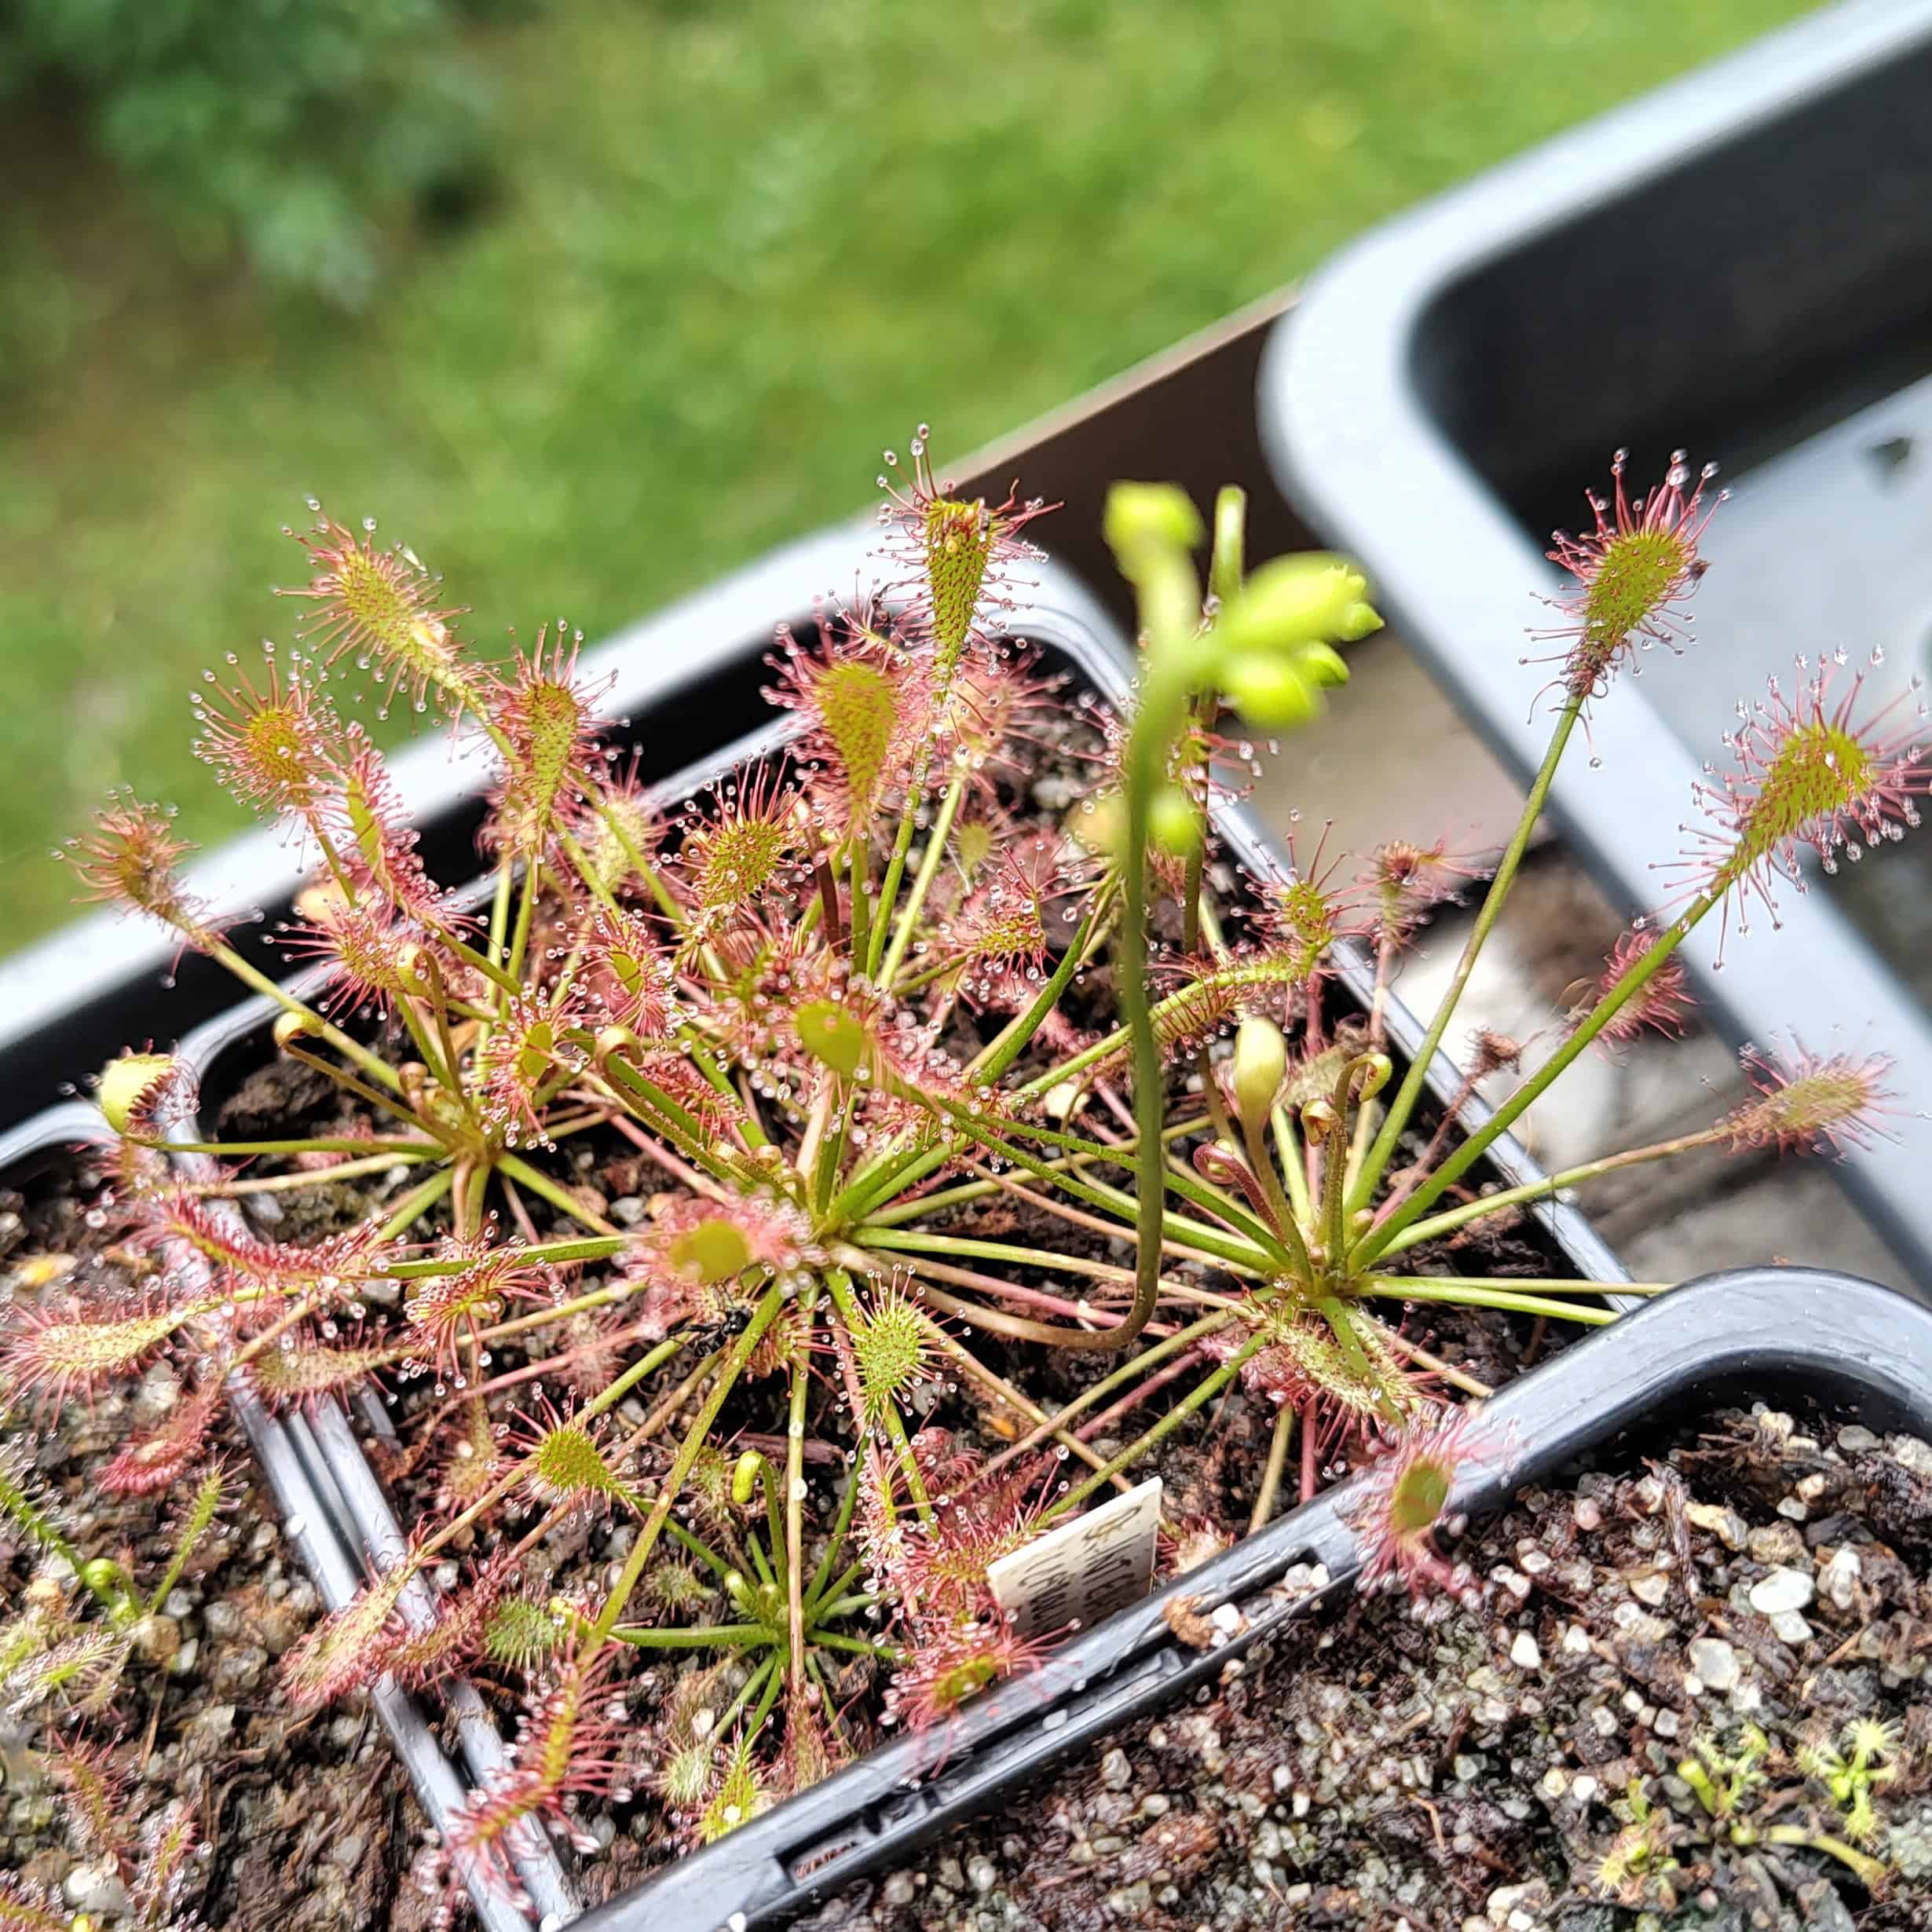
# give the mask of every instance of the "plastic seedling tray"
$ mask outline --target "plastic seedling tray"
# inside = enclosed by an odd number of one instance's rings
[[[1036,1670],[985,1695],[948,1725],[881,1749],[578,1922],[578,1932],[767,1932],[855,1881],[905,1864],[947,1828],[993,1809],[1079,1750],[1213,1679],[1250,1646],[1314,1614],[1351,1586],[1360,1566],[1347,1514],[1359,1479],[1351,1479],[1062,1648]],[[1864,1422],[1932,1436],[1932,1312],[1878,1285],[1820,1271],[1765,1268],[1708,1275],[1585,1337],[1501,1390],[1484,1407],[1484,1432],[1510,1446],[1507,1465],[1469,1470],[1456,1487],[1449,1508],[1477,1515],[1635,1425],[1661,1426],[1714,1396],[1793,1390],[1845,1403]],[[1228,1605],[1239,1614],[1228,1642],[1202,1651],[1179,1640],[1165,1613],[1181,1603],[1202,1617]],[[1328,1579],[1296,1592],[1293,1571]]]
[[[308,1414],[272,1414],[244,1384],[230,1389],[229,1400],[281,1513],[283,1532],[314,1581],[326,1609],[338,1610],[354,1595],[364,1581],[360,1528],[336,1501],[331,1465],[318,1446],[333,1424],[347,1432],[337,1405],[324,1403]],[[371,1691],[371,1701],[430,1823],[441,1831],[468,1790],[415,1700],[384,1678]],[[49,1110],[0,1137],[0,1180],[15,1186],[112,1142],[113,1137],[96,1108],[74,1103]],[[444,1692],[456,1716],[467,1759],[477,1776],[503,1759],[504,1747],[472,1685],[459,1679]],[[573,1910],[561,1870],[547,1845],[531,1842],[518,1861],[518,1875],[530,1898],[562,1926]],[[507,1888],[480,1868],[462,1874],[483,1932],[529,1932],[530,1920]],[[194,1257],[177,1257],[177,1264],[192,1266]],[[368,1469],[358,1449],[354,1460]]]
[[[1045,668],[1069,672],[1074,683],[1111,705],[1126,701],[1129,676],[1128,644],[1078,584],[1048,564],[1029,598],[1004,620],[1005,633],[1041,647]],[[403,1548],[403,1533],[346,1417],[338,1405],[325,1405],[309,1422],[304,1440],[347,1550],[386,1562]],[[764,711],[758,695],[768,675],[761,653],[740,650],[734,661],[713,672],[706,684],[720,723],[712,735],[730,741],[655,789],[653,802],[667,814],[746,759],[779,750],[790,734],[783,721],[735,737],[733,727]],[[265,997],[246,1001],[190,1034],[181,1048],[197,1074],[206,1115],[272,1052],[267,1031],[276,1008]],[[1575,1209],[1553,1202],[1534,1210],[1551,1255],[1551,1269],[1604,1282],[1624,1279],[1623,1268]],[[1286,862],[1245,809],[1225,806],[1217,812],[1217,829],[1225,845],[1246,869],[1262,876],[1283,874]],[[1535,1179],[1539,1171],[1513,1140],[1502,1140],[1491,1154],[1488,1169],[1506,1186]],[[778,622],[809,622],[807,601],[769,605],[761,628],[745,616],[735,634],[769,635]],[[1396,1053],[1414,1051],[1424,1029],[1394,998],[1387,1004],[1389,1036]],[[1363,1005],[1373,990],[1372,969],[1352,955],[1342,962],[1341,983]],[[1459,1085],[1458,1071],[1444,1055],[1435,1067],[1434,1089],[1441,1098]],[[469,1727],[463,1733],[473,1772],[480,1777],[485,1766]],[[647,737],[658,728],[656,715],[632,719],[632,735]],[[1487,1118],[1487,1108],[1473,1100],[1464,1111],[1472,1127]],[[387,1429],[379,1404],[369,1404],[367,1419],[374,1430]],[[653,1897],[659,1878],[631,1894],[640,1901]],[[856,544],[845,551],[847,581],[858,553]],[[472,891],[485,893],[493,881],[479,881]],[[645,1927],[646,1916],[618,1922]],[[313,973],[289,982],[313,983]],[[1016,1687],[1001,1696],[1031,1694]]]
[[[1849,653],[1841,684],[1879,647],[1864,706],[1903,697],[1932,660],[1932,0],[1868,0],[1824,11],[1388,223],[1348,247],[1317,275],[1271,339],[1259,382],[1262,437],[1283,492],[1323,537],[1361,558],[1394,621],[1506,759],[1527,774],[1541,761],[1551,720],[1531,704],[1553,668],[1518,662],[1560,649],[1524,640],[1558,574],[1542,558],[1551,529],[1589,523],[1583,489],[1607,487],[1610,452],[1628,445],[1633,484],[1656,482],[1675,446],[1718,462],[1733,494],[1707,531],[1696,644],[1593,707],[1595,759],[1573,757],[1557,779],[1553,807],[1574,843],[1633,909],[1659,897],[1652,864],[1681,854],[1692,781],[1772,672],[1792,689],[1796,654]],[[1683,950],[1734,1037],[1763,1039],[1793,1014],[1792,987],[1804,987],[1809,1044],[1887,1052],[1912,1107],[1932,1089],[1932,847],[1922,841],[1779,895],[1786,931],[1730,938],[1716,977],[1714,918]],[[1927,1290],[1932,1293],[1932,1207],[1916,1153],[1884,1142],[1850,1158],[1844,1175]]]

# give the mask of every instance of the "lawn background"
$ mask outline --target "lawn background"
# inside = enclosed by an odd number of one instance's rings
[[[468,227],[431,239],[398,212],[376,298],[357,317],[265,292],[241,267],[186,264],[131,184],[90,159],[57,112],[16,119],[0,140],[11,191],[0,203],[0,950],[66,917],[70,881],[46,854],[118,783],[180,802],[187,830],[211,839],[240,821],[189,751],[188,696],[201,668],[291,628],[267,587],[299,578],[298,552],[280,531],[313,493],[345,521],[372,514],[442,572],[485,642],[563,613],[595,638],[761,550],[866,501],[882,446],[930,419],[943,462],[1313,265],[1366,224],[1802,11],[1781,0],[551,0],[467,36],[496,93],[496,198]]]

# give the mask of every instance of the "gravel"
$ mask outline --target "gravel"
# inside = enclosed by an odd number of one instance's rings
[[[1459,1550],[1480,1576],[1508,1565],[1535,1583],[1527,1605],[1495,1585],[1476,1612],[1367,1599],[1250,1652],[1245,1672],[1123,1731],[1014,1804],[1034,1822],[1023,1841],[997,1822],[961,1831],[908,1868],[825,1902],[806,1925],[879,1932],[1092,1932],[1120,1925],[1194,1932],[1276,1926],[1402,1932],[1932,1932],[1931,1492],[1908,1446],[1854,1429],[1806,1434],[1788,1416],[1733,1414],[1658,1456],[1648,1475],[1587,1471],[1563,1487],[1528,1491]],[[1842,1743],[1846,1724],[1864,1717],[1897,1726],[1896,1774],[1873,1785],[1874,1823],[1863,1853],[1890,1874],[1872,1890],[1828,1850],[1771,1839],[1845,1837],[1848,1819],[1798,1754]],[[1714,1820],[1683,1770],[1722,1780],[1752,1749],[1753,1726],[1766,1740],[1725,1817]],[[1809,1542],[1777,1507],[1813,1475]],[[1655,1608],[1632,1596],[1630,1579],[1654,1575],[1670,1586]],[[1627,1855],[1646,1818],[1659,1850],[1647,1861]]]

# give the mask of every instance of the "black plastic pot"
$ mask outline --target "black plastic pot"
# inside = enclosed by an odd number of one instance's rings
[[[759,696],[768,677],[761,649],[741,646],[709,668],[701,686],[712,728],[701,731],[686,715],[677,720],[675,735],[686,748],[708,740],[715,748],[655,788],[659,808],[668,811],[748,758],[777,749],[789,734]],[[1127,696],[1128,644],[1079,584],[1049,564],[1024,602],[1003,620],[1007,634],[1040,647],[1046,668],[1067,672],[1075,686],[1116,705]],[[369,1562],[386,1563],[400,1551],[404,1536],[346,1415],[332,1403],[304,1422],[301,1444],[315,1465],[315,1487],[343,1549]],[[181,1044],[200,1082],[203,1113],[210,1116],[240,1081],[269,1057],[273,1002],[261,998],[245,1001],[192,1031]],[[1535,1209],[1553,1272],[1612,1282],[1625,1278],[1620,1265],[1574,1209],[1553,1202]],[[1244,809],[1223,808],[1217,818],[1221,840],[1248,869],[1262,876],[1282,873],[1286,861]],[[810,621],[811,598],[803,589],[787,602],[772,601],[756,619],[747,603],[732,603],[731,635],[767,642],[777,623]],[[1538,1170],[1512,1140],[1502,1140],[1490,1155],[1488,1174],[1507,1186],[1536,1178]],[[1388,1004],[1389,1032],[1395,1051],[1413,1052],[1424,1030],[1396,1000]],[[682,1865],[629,1895],[637,1927],[655,1917],[657,1887],[678,1883]],[[1351,956],[1342,962],[1342,985],[1362,1004],[1373,988],[1367,962]],[[659,713],[633,718],[631,737],[645,745],[661,741]],[[1440,1057],[1433,1084],[1440,1098],[1459,1083],[1454,1064]],[[844,580],[849,584],[863,539],[841,539]],[[481,1776],[487,1765],[467,1727],[463,1737],[472,1773]],[[1465,1110],[1473,1125],[1487,1117],[1479,1100]],[[364,1419],[373,1429],[387,1426],[374,1403]],[[866,1774],[880,1753],[843,1775]],[[744,725],[762,717],[764,725],[746,734]],[[1003,1698],[1032,1693],[1009,1689]]]
[[[578,1920],[579,1932],[765,1932],[858,1880],[906,1864],[945,1830],[995,1809],[1077,1751],[1215,1678],[1248,1647],[1319,1610],[1351,1586],[1360,1563],[1346,1515],[1357,1480],[1352,1478],[1061,1648],[1035,1671],[985,1695],[946,1728],[889,1745],[678,1864],[643,1888]],[[1888,1288],[1821,1271],[1760,1269],[1703,1277],[1576,1343],[1501,1390],[1484,1408],[1484,1429],[1513,1447],[1507,1466],[1488,1465],[1458,1481],[1450,1508],[1478,1515],[1635,1425],[1663,1427],[1714,1396],[1794,1393],[1843,1402],[1864,1422],[1932,1436],[1932,1312]],[[1180,1601],[1203,1618],[1228,1605],[1239,1614],[1228,1642],[1202,1651],[1180,1641],[1164,1614]]]
[[[1258,387],[1263,439],[1282,492],[1321,536],[1361,559],[1393,620],[1506,761],[1527,773],[1541,761],[1550,721],[1531,712],[1553,668],[1518,662],[1561,648],[1524,640],[1539,616],[1529,596],[1559,581],[1542,555],[1551,528],[1588,522],[1582,489],[1606,485],[1609,452],[1629,445],[1634,484],[1656,481],[1674,446],[1719,461],[1733,493],[1703,544],[1712,568],[1696,593],[1700,642],[1593,707],[1595,759],[1572,759],[1551,800],[1566,832],[1623,902],[1648,908],[1659,895],[1652,864],[1680,855],[1692,780],[1773,671],[1791,685],[1794,654],[1885,650],[1867,699],[1903,692],[1932,651],[1932,0],[1872,0],[1824,11],[1388,223],[1347,247],[1315,277],[1270,342]],[[1840,1021],[1846,1045],[1892,1054],[1910,1105],[1932,1091],[1932,847],[1922,841],[1780,897],[1784,931],[1730,937],[1715,977],[1716,931],[1700,931],[1684,950],[1735,1037],[1756,1039],[1798,1019],[1815,1046]],[[1884,1142],[1852,1155],[1844,1176],[1927,1290],[1932,1290],[1932,1208],[1917,1151]]]

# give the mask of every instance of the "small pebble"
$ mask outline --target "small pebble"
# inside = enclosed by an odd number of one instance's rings
[[[1601,1528],[1602,1521],[1601,1510],[1592,1498],[1581,1498],[1574,1504],[1572,1515],[1577,1527],[1585,1531],[1593,1531]]]
[[[106,1914],[123,1914],[128,1908],[130,1901],[124,1885],[111,1867],[77,1864],[67,1873],[61,1888],[69,1904],[81,1910]]]
[[[1518,1633],[1512,1645],[1509,1654],[1511,1663],[1524,1670],[1540,1669],[1542,1660],[1539,1648],[1534,1637],[1528,1630]]]
[[[1773,1630],[1780,1641],[1789,1645],[1795,1645],[1808,1641],[1813,1634],[1811,1626],[1805,1617],[1796,1611],[1778,1612],[1769,1618]]]
[[[1857,1551],[1847,1546],[1837,1550],[1819,1574],[1818,1583],[1824,1597],[1834,1608],[1842,1612],[1850,1611],[1855,1601],[1856,1587],[1862,1572],[1861,1561]]]
[[[1778,1613],[1800,1611],[1812,1602],[1815,1593],[1813,1577],[1797,1570],[1782,1567],[1773,1570],[1750,1586],[1748,1597],[1751,1608],[1766,1617],[1775,1617]]]
[[[1850,1425],[1839,1429],[1836,1439],[1838,1446],[1848,1454],[1865,1453],[1878,1449],[1881,1445],[1881,1439],[1874,1433],[1861,1425]]]
[[[1689,1660],[1700,1681],[1709,1690],[1719,1693],[1729,1692],[1736,1685],[1740,1675],[1737,1654],[1729,1644],[1716,1638],[1702,1637],[1692,1640],[1687,1647]]]
[[[1685,1517],[1692,1524],[1714,1535],[1726,1549],[1736,1551],[1744,1548],[1751,1531],[1741,1516],[1735,1510],[1722,1506],[1692,1502],[1685,1506]]]
[[[1780,1523],[1751,1529],[1747,1541],[1748,1553],[1755,1561],[1769,1565],[1785,1565],[1802,1560],[1806,1553],[1802,1537],[1787,1524]]]
[[[1132,1781],[1133,1773],[1130,1761],[1124,1751],[1116,1748],[1109,1751],[1103,1759],[1100,1769],[1100,1781],[1107,1790],[1118,1792],[1125,1790]]]
[[[1662,1606],[1669,1594],[1670,1580],[1667,1575],[1659,1572],[1650,1572],[1631,1579],[1628,1586],[1632,1594],[1642,1602],[1654,1608]]]

